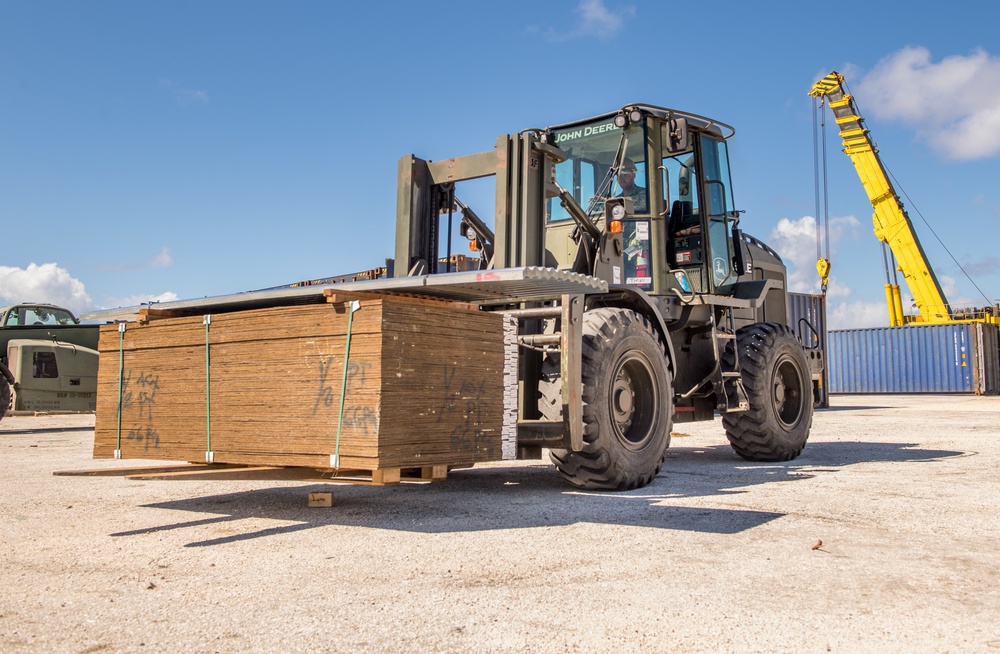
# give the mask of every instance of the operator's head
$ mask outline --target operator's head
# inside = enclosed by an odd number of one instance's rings
[[[619,185],[625,193],[630,193],[635,186],[636,167],[633,161],[629,158],[625,158],[619,171]]]

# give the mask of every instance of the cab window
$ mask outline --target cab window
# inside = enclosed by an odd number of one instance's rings
[[[700,216],[698,196],[698,187],[694,153],[687,152],[662,159],[662,168],[664,195],[669,212],[670,222],[669,228],[671,235],[675,235],[680,231],[699,225]]]
[[[617,128],[609,117],[595,122],[556,130],[551,133],[549,140],[567,155],[567,159],[555,166],[555,181],[563,189],[567,191],[585,212],[597,221],[604,214],[604,199],[626,195],[633,198],[636,214],[648,214],[648,167],[645,161],[645,126],[640,124]],[[550,198],[546,203],[546,222],[550,223],[571,220],[570,215],[558,198]]]
[[[725,141],[713,139],[702,135],[702,153],[704,180],[708,203],[709,240],[712,284],[717,292],[736,281],[736,274],[733,268],[732,230],[733,224],[733,200],[728,159]]]

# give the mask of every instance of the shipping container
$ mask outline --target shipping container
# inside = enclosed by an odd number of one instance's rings
[[[979,323],[940,324],[828,331],[828,350],[829,392],[835,394],[900,393],[939,393],[994,394],[1000,392],[1000,352],[998,348],[998,326]]]

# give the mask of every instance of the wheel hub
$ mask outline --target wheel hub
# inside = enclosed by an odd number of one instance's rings
[[[782,361],[775,370],[773,399],[775,411],[778,418],[785,426],[794,425],[801,417],[804,399],[801,392],[801,379],[794,365],[788,361]]]
[[[623,369],[616,378],[613,385],[612,392],[612,408],[614,415],[615,422],[625,431],[631,423],[631,419],[634,412],[634,394],[632,380]]]
[[[613,428],[616,432],[619,439],[626,447],[639,448],[654,435],[655,418],[659,409],[658,388],[648,359],[633,354],[620,360],[610,386],[608,397]]]

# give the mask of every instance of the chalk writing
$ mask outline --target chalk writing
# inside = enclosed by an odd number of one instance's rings
[[[312,412],[315,416],[321,405],[325,408],[331,408],[335,402],[334,380],[329,381],[331,369],[334,363],[334,357],[328,357],[319,361],[319,385]],[[354,389],[364,388],[369,370],[371,366],[371,362],[349,362],[347,369],[347,391]]]
[[[377,431],[378,427],[378,417],[374,409],[368,406],[354,406],[345,408],[343,420],[344,425],[362,433],[366,435]]]
[[[464,380],[459,382],[455,379],[458,367],[445,366],[443,371],[444,377],[444,390],[437,421],[454,424],[450,436],[451,447],[455,451],[468,451],[474,449],[482,434],[483,423],[482,410],[482,399],[486,392],[486,381],[475,382]]]
[[[129,430],[127,435],[127,439],[137,441],[143,443],[143,449],[147,450],[151,447],[158,448],[160,443],[160,439],[157,431],[155,430],[150,422],[144,426],[140,424],[133,425]]]
[[[333,390],[332,386],[326,384],[327,378],[334,361],[332,357],[319,361],[319,388],[311,415],[316,415],[321,402],[326,407],[330,407],[333,403]]]
[[[160,439],[154,424],[153,412],[159,389],[159,376],[152,373],[138,373],[134,375],[131,370],[122,381],[122,392],[121,399],[122,409],[130,408],[135,404],[138,408],[138,417],[127,432],[127,439],[143,443],[144,450],[159,447]]]
[[[121,383],[120,398],[119,398],[122,409],[130,408],[132,404],[132,398],[131,385],[132,371],[129,371],[128,375],[122,378]]]
[[[135,381],[136,385],[139,389],[137,401],[139,409],[139,417],[142,418],[145,412],[150,422],[152,420],[152,411],[156,398],[156,394],[159,388],[159,381],[157,375],[149,374],[140,374]]]
[[[366,376],[371,367],[371,362],[352,362],[348,364],[348,388],[364,388],[366,384]]]

